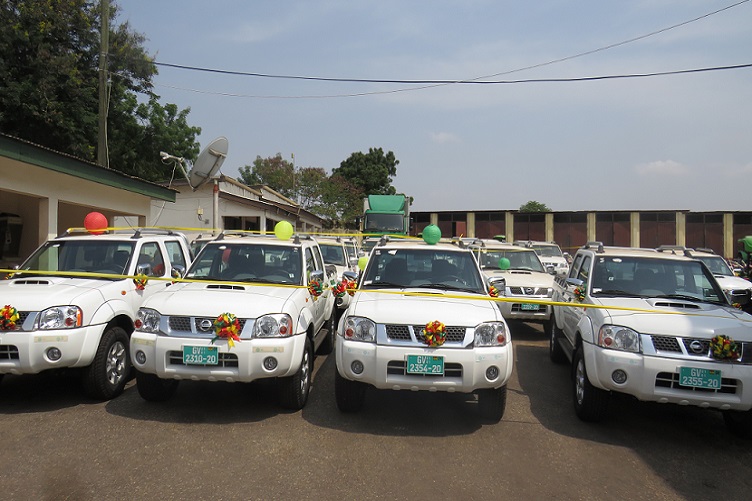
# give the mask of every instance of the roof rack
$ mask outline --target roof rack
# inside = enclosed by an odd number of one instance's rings
[[[687,257],[693,257],[692,250],[684,246],[678,245],[662,245],[655,249],[659,252],[663,252],[670,251],[675,255],[680,251],[683,255]]]
[[[602,242],[598,241],[589,241],[582,247],[585,249],[591,249],[595,247],[597,253],[603,253],[604,251],[604,246]]]
[[[709,253],[716,254],[714,250],[710,248],[696,248],[695,250],[699,252],[704,252]]]

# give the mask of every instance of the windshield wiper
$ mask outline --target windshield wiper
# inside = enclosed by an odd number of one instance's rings
[[[684,294],[666,294],[662,295],[658,295],[653,297],[667,299],[679,299],[688,301],[693,302],[705,302],[713,304],[718,304],[721,302],[707,299]]]
[[[383,286],[399,288],[405,288],[406,286],[402,284],[393,283],[388,281],[378,280],[379,281],[374,281],[369,284],[363,288],[366,288],[370,286]]]
[[[598,291],[594,290],[592,292],[593,295],[597,295],[599,296],[604,295],[616,297],[639,297],[640,295],[636,293],[615,289],[606,289]]]
[[[468,292],[473,293],[482,293],[478,289],[474,289],[467,287],[449,285],[442,283],[430,283],[426,284],[421,284],[409,287],[414,288],[430,288],[447,290],[456,291]]]

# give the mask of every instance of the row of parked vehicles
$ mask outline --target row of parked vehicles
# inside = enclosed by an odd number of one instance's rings
[[[335,399],[340,411],[356,412],[364,405],[368,388],[475,393],[480,414],[492,423],[502,418],[514,359],[509,320],[541,322],[548,336],[551,361],[571,364],[572,392],[576,414],[586,421],[605,417],[611,393],[624,393],[643,400],[719,409],[732,432],[752,435],[752,316],[739,309],[749,302],[749,282],[724,283],[708,252],[671,247],[654,250],[614,248],[591,242],[577,251],[570,268],[546,259],[536,247],[551,243],[465,239],[447,243],[424,231],[424,240],[380,238],[365,261],[353,239],[299,235],[281,238],[228,231],[201,242],[194,259],[185,236],[169,230],[141,230],[103,234],[66,234],[43,244],[0,288],[0,374],[26,374],[61,368],[80,369],[87,395],[106,400],[121,393],[134,367],[139,395],[150,402],[170,399],[181,381],[251,382],[260,379],[274,379],[282,407],[300,410],[308,399],[315,355],[336,352]]]

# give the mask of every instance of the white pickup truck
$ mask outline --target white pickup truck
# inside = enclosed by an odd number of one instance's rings
[[[318,243],[310,238],[296,237],[286,240],[262,236],[222,234],[206,243],[185,275],[185,282],[175,284],[148,299],[139,310],[131,347],[139,394],[147,401],[162,401],[171,398],[180,381],[250,382],[264,378],[277,380],[280,405],[290,409],[301,409],[307,401],[313,369],[314,351],[324,354],[332,352],[334,337],[333,321],[335,309],[333,292],[325,286],[335,278],[334,267],[325,268]]]
[[[142,229],[125,233],[91,234],[87,232],[64,234],[43,244],[30,256],[8,280],[0,281],[0,305],[8,312],[15,312],[16,321],[0,325],[0,379],[6,374],[22,375],[63,368],[82,368],[85,393],[93,398],[109,399],[119,395],[127,382],[131,366],[128,350],[130,336],[133,331],[136,312],[144,300],[170,283],[167,279],[174,273],[184,273],[189,261],[188,242],[182,234],[161,230]],[[134,276],[143,274],[147,283],[138,285],[125,275]],[[163,276],[166,280],[152,280]]]

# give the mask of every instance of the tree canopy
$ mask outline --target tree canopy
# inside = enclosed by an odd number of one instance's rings
[[[551,212],[551,210],[546,204],[536,201],[529,201],[519,207],[519,212]]]
[[[325,219],[330,227],[356,228],[356,219],[363,214],[363,198],[369,194],[393,194],[397,192],[391,184],[392,176],[396,176],[396,166],[399,162],[391,151],[385,155],[382,149],[371,148],[368,154],[355,152],[328,176],[325,169],[320,167],[308,167],[300,168],[284,159],[279,152],[273,157],[263,158],[258,155],[253,163],[240,168],[240,181],[249,186],[263,184],[296,201],[305,209]]]
[[[98,103],[100,36],[101,19],[98,1],[74,0],[17,0],[0,3],[0,86],[0,131],[90,161],[96,158],[98,130]],[[157,74],[156,66],[143,47],[145,36],[132,31],[128,23],[114,25],[118,6],[111,0],[109,41],[107,67],[109,77],[108,148],[111,168],[151,180],[166,179],[170,170],[160,162],[159,150],[194,160],[200,150],[195,140],[201,129],[187,124],[188,109],[180,111],[175,104],[160,105],[158,96],[152,92],[152,77]]]

